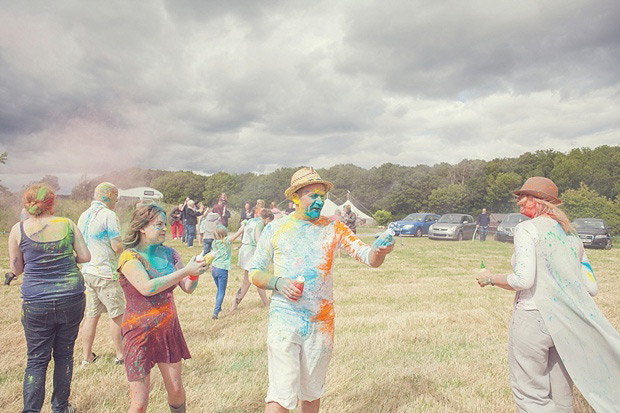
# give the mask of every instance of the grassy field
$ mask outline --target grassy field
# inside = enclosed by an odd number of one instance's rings
[[[332,412],[511,412],[514,408],[509,389],[506,353],[508,324],[512,307],[513,293],[495,288],[480,289],[474,279],[482,259],[493,272],[507,272],[513,245],[495,242],[447,242],[408,238],[399,243],[380,269],[370,269],[344,255],[335,261],[336,340],[321,411]],[[188,412],[257,412],[262,410],[267,384],[266,355],[266,332],[267,310],[260,307],[258,294],[252,288],[236,313],[224,312],[219,320],[211,320],[215,289],[209,273],[205,275],[196,292],[190,296],[177,289],[176,301],[183,330],[193,358],[183,363],[183,376],[188,398]],[[94,351],[103,358],[92,366],[80,367],[81,345],[78,337],[71,401],[80,412],[123,412],[128,407],[129,395],[123,368],[112,364],[113,353],[104,315],[97,334]],[[0,314],[0,402],[3,411],[15,412],[21,409],[21,384],[25,362],[25,346],[20,318],[19,281],[0,289],[4,310]],[[608,251],[588,250],[599,284],[598,304],[616,329],[620,329],[620,308],[617,304],[620,290],[620,249]],[[167,412],[165,391],[158,370],[153,370],[149,412]],[[227,311],[242,276],[242,271],[235,267],[229,274],[229,285],[224,305]],[[178,249],[186,261],[194,252],[176,240],[167,244]],[[591,411],[576,390],[576,411]],[[0,257],[2,275],[8,268],[6,247]],[[361,238],[369,242],[373,230],[363,230]],[[47,394],[44,411],[49,412],[50,389]],[[6,246],[6,236],[0,236],[1,245]]]

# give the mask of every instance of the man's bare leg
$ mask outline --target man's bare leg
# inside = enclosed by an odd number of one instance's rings
[[[81,329],[82,339],[83,360],[89,361],[89,362],[93,360],[92,349],[96,331],[97,326],[100,316],[94,317],[85,317],[84,322]]]
[[[290,411],[289,410],[281,406],[279,403],[275,402],[268,402],[265,407],[265,413],[287,413]]]
[[[317,399],[313,401],[300,401],[300,413],[319,413],[320,399]]]

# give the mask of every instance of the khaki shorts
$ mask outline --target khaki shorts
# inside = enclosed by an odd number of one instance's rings
[[[265,402],[276,402],[288,410],[294,409],[297,404],[297,400],[312,401],[321,398],[324,392],[324,384],[333,347],[333,342],[331,336],[324,333],[321,323],[313,322],[304,322],[296,326],[297,322],[280,324],[282,320],[274,323],[270,315],[270,324],[268,330],[268,371],[269,381],[268,392]]]
[[[118,280],[112,280],[92,275],[84,272],[83,276],[86,289],[86,305],[85,318],[91,318],[96,317],[106,311],[110,318],[115,318],[123,314],[125,309],[125,299],[123,291]]]

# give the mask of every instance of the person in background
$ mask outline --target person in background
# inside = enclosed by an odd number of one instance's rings
[[[482,242],[486,240],[486,236],[488,231],[488,227],[490,222],[490,218],[487,212],[486,208],[482,208],[482,213],[477,216],[476,222],[476,226],[479,231],[480,235],[480,241]]]
[[[254,217],[258,217],[261,211],[265,206],[265,201],[261,199],[257,199],[254,209]]]
[[[212,210],[220,215],[220,219],[221,223],[224,227],[228,227],[228,221],[231,215],[230,210],[229,212],[227,198],[226,193],[222,193],[219,198],[216,204],[214,205]]]
[[[90,253],[78,228],[70,219],[55,216],[53,211],[55,198],[53,189],[45,184],[34,184],[25,189],[22,200],[30,218],[14,225],[11,230],[8,241],[10,269],[15,274],[25,274],[21,285],[22,307],[22,317],[27,349],[27,362],[23,382],[23,412],[38,412],[42,410],[45,394],[46,373],[50,358],[54,357],[53,390],[51,401],[52,411],[73,413],[75,409],[68,403],[73,370],[73,350],[84,313],[85,304],[83,279],[77,264],[88,262],[91,258]]]
[[[182,212],[183,204],[174,207],[170,213],[169,217],[171,232],[171,236],[172,240],[180,239],[182,237],[183,229],[182,216]]]
[[[275,202],[273,200],[270,204],[270,209],[274,216],[274,219],[277,219],[283,216],[282,212],[278,209]]]
[[[284,215],[289,215],[295,211],[294,204],[291,200],[290,202],[289,200],[288,205],[284,212]]]
[[[253,217],[254,219],[254,212],[251,208],[250,202],[249,204],[247,201],[244,205],[244,209],[241,213],[240,216],[240,226],[242,222],[252,219]]]
[[[351,206],[347,204],[343,207],[344,212],[343,219],[346,226],[355,234],[356,234],[356,223],[357,217],[355,213],[351,210]]]
[[[198,202],[197,206],[198,210],[203,212],[201,216],[199,217],[197,221],[197,241],[199,245],[202,245],[203,236],[204,232],[202,225],[201,225],[203,220],[206,215],[211,210],[207,207],[205,208],[202,202]]]
[[[328,366],[333,347],[334,325],[333,279],[332,268],[335,249],[339,244],[351,255],[365,264],[374,267],[379,267],[393,248],[393,243],[374,248],[362,242],[342,222],[334,222],[320,215],[327,193],[333,186],[330,182],[323,180],[313,168],[302,168],[293,174],[289,187],[285,192],[285,196],[296,204],[296,211],[288,216],[274,221],[267,225],[261,234],[256,251],[250,263],[250,281],[258,287],[272,290],[267,337],[269,385],[266,400],[265,412],[284,412],[294,409],[299,403],[301,412],[318,412]],[[303,293],[295,282],[303,277]],[[266,272],[273,263],[273,275]]]
[[[202,254],[203,256],[210,252],[214,238],[214,233],[217,226],[221,224],[220,215],[215,212],[209,211],[203,218],[201,222],[201,226],[203,227],[203,238],[202,242],[203,248]]]
[[[508,363],[511,389],[518,412],[573,412],[572,382],[596,412],[620,411],[620,395],[618,384],[620,380],[620,335],[607,320],[591,297],[597,293],[597,284],[582,243],[571,227],[568,219],[561,209],[557,186],[549,178],[533,177],[527,180],[520,190],[514,191],[521,213],[533,219],[519,223],[514,229],[514,253],[511,260],[513,271],[509,274],[492,274],[487,268],[476,277],[479,286],[495,286],[516,292],[508,339]]]
[[[82,233],[91,255],[91,261],[82,265],[82,272],[86,289],[86,305],[85,318],[82,330],[82,339],[83,365],[87,365],[96,361],[97,357],[92,350],[98,322],[102,313],[107,311],[109,319],[109,331],[115,351],[115,364],[122,364],[121,324],[125,305],[125,298],[119,283],[116,269],[119,255],[123,250],[120,229],[120,223],[118,217],[114,211],[118,198],[118,190],[116,186],[104,181],[95,188],[93,200],[90,207],[82,213],[78,221],[78,227]]]
[[[212,273],[212,277],[216,287],[216,293],[214,310],[212,315],[212,319],[217,320],[219,315],[226,290],[228,278],[228,272],[231,267],[231,243],[239,237],[243,232],[243,227],[242,225],[236,233],[229,237],[227,229],[223,226],[219,224],[214,231],[213,252],[214,258],[211,264]]]
[[[186,244],[189,248],[193,248],[193,242],[196,236],[196,232],[197,220],[199,216],[201,216],[203,211],[196,208],[194,200],[189,200],[184,208],[185,217],[185,222],[184,226],[187,230],[187,237]]]
[[[232,304],[230,311],[236,310],[238,306],[245,296],[251,285],[249,278],[249,264],[255,251],[260,234],[265,226],[274,219],[273,213],[267,209],[262,209],[258,217],[250,220],[244,224],[243,229],[242,245],[239,251],[238,262],[238,266],[244,270],[244,277],[241,286],[236,293],[235,299]],[[256,288],[264,306],[269,305],[269,300],[264,289]]]
[[[156,364],[162,376],[167,395],[170,412],[181,413],[186,412],[186,397],[181,378],[181,360],[191,357],[181,329],[174,300],[173,291],[177,286],[190,295],[197,287],[199,275],[205,272],[206,268],[204,261],[197,262],[193,256],[185,267],[176,250],[163,245],[166,235],[166,218],[164,210],[156,204],[148,204],[134,211],[127,233],[123,241],[126,248],[119,258],[118,268],[120,283],[126,298],[126,307],[122,327],[124,365],[129,383],[131,401],[129,412],[145,412],[148,404],[150,385],[150,371]]]
[[[187,241],[187,219],[186,208],[191,198],[187,197],[186,198],[184,202],[180,208],[181,208],[181,221],[182,225],[181,226],[182,229],[181,240],[184,243],[188,242]]]

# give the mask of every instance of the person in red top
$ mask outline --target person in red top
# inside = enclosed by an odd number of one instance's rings
[[[162,208],[154,204],[147,204],[135,210],[126,236],[123,242],[127,249],[120,256],[118,265],[119,281],[124,292],[126,300],[126,307],[121,327],[124,364],[130,387],[131,402],[129,412],[145,412],[148,402],[150,383],[150,371],[156,363],[161,373],[168,396],[168,401],[171,412],[185,412],[185,393],[181,380],[181,359],[187,359],[191,357],[180,327],[173,295],[173,291],[177,286],[190,295],[198,284],[198,275],[207,270],[204,261],[197,262],[193,257],[185,267],[175,249],[163,245],[166,233],[166,216]]]

